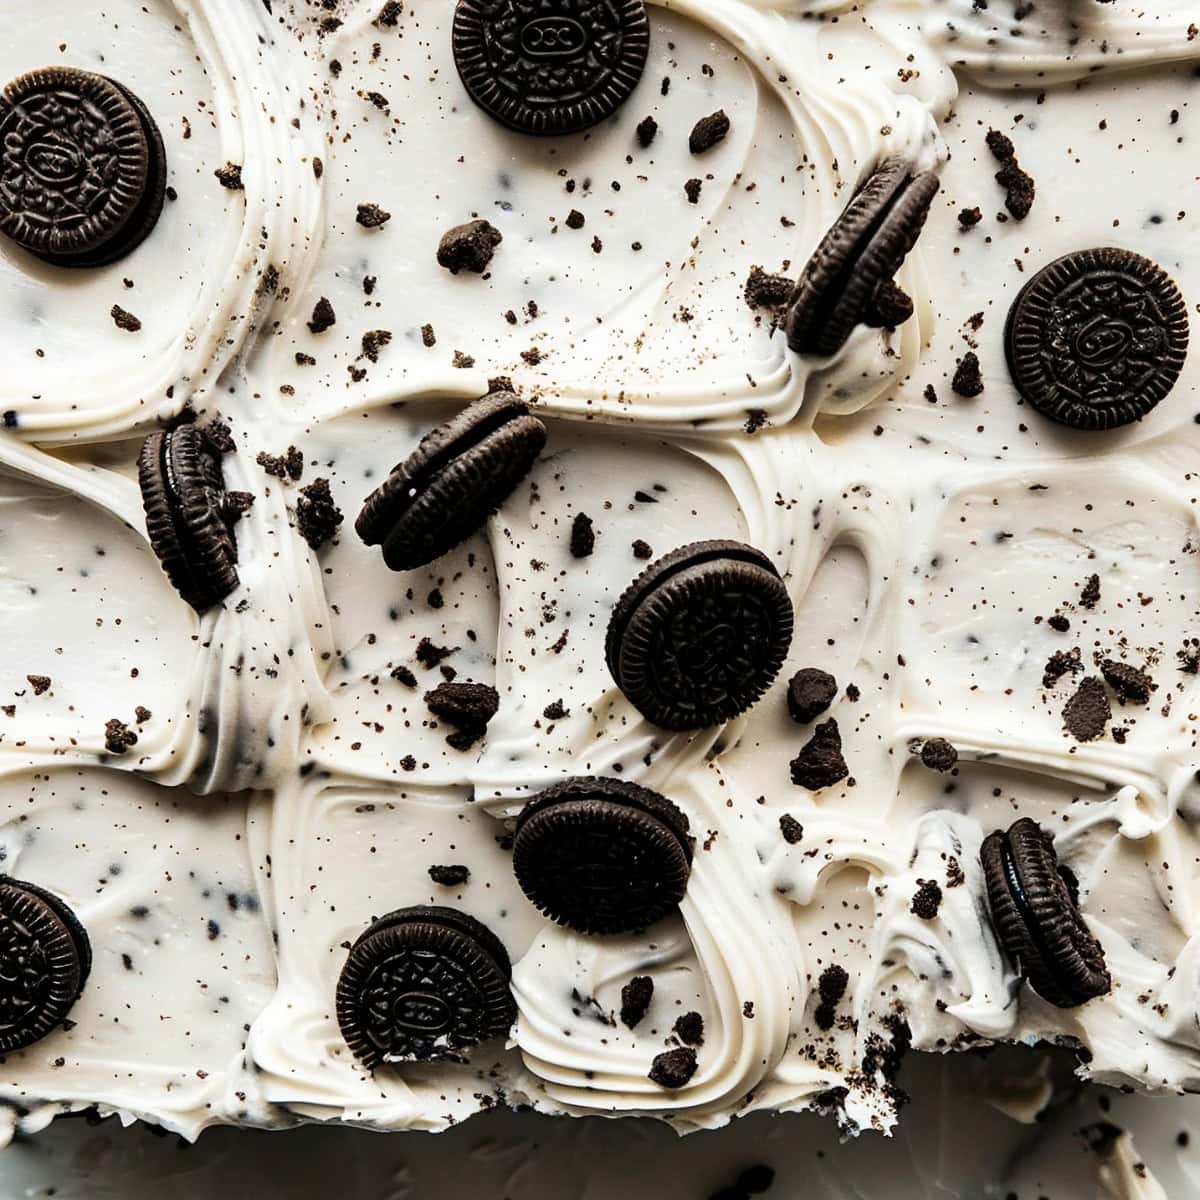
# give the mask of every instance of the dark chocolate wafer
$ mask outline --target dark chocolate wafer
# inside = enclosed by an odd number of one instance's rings
[[[648,566],[626,589],[613,610],[606,637],[606,659],[616,685],[649,721],[671,730],[697,729],[728,721],[754,704],[770,685],[782,666],[792,636],[793,614],[788,591],[768,558],[755,548],[735,541],[709,541],[683,546]]]
[[[382,544],[385,563],[397,572],[422,566],[445,554],[478,530],[527,475],[546,441],[546,428],[513,393],[500,390],[473,403],[448,422],[429,432],[412,452],[366,500],[354,526],[365,545]]]
[[[520,133],[549,136],[579,133],[612,115],[634,91],[645,67],[649,44],[649,24],[642,0],[459,0],[453,23],[453,56],[462,81],[474,103],[502,124]]]
[[[46,67],[12,80],[0,96],[0,231],[35,256],[61,267],[92,267],[107,264],[130,253],[150,233],[161,214],[166,184],[166,158],[161,135],[145,104],[124,85],[97,74],[69,67]]]
[[[686,891],[693,854],[687,818],[670,800],[648,789],[619,779],[582,777],[559,782],[541,792],[523,809],[517,823],[513,845],[513,866],[519,885],[533,904],[555,921],[583,933],[610,934],[642,929],[675,910]]]
[[[509,989],[510,961],[501,941],[477,919],[455,909],[433,906],[414,906],[395,911],[372,923],[354,942],[337,983],[336,1006],[340,1029],[349,1047],[363,1065],[372,1070],[385,1063],[442,1059],[462,1060],[479,1043],[506,1033],[516,1018],[516,1008]]]
[[[1030,818],[1020,818],[1006,831],[995,831],[982,842],[981,855],[988,902],[998,941],[1015,966],[1041,998],[1060,1008],[1076,1007],[1111,991],[1111,981],[1102,947],[1082,919],[1066,868],[1059,865],[1051,836]]]

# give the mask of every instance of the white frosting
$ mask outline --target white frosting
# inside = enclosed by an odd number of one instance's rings
[[[316,6],[205,0],[120,4],[108,23],[64,0],[52,21],[22,13],[0,50],[4,78],[52,61],[111,72],[143,97],[165,134],[173,198],[152,237],[120,264],[70,277],[0,245],[0,334],[9,350],[0,407],[16,419],[0,440],[3,626],[14,715],[0,718],[4,868],[62,893],[87,924],[98,959],[72,1027],[7,1060],[0,1081],[26,1129],[88,1101],[192,1134],[211,1123],[342,1119],[376,1127],[439,1128],[499,1098],[551,1113],[656,1114],[689,1131],[759,1109],[823,1107],[839,1095],[848,1129],[892,1126],[896,1097],[880,1066],[900,1016],[920,1049],[951,1049],[981,1039],[1085,1043],[1095,1078],[1151,1090],[1200,1087],[1200,895],[1196,891],[1195,676],[1176,671],[1175,651],[1196,632],[1194,367],[1143,424],[1104,436],[1070,434],[1019,406],[1002,358],[1002,320],[1023,279],[1061,252],[1111,243],[1146,253],[1200,298],[1189,98],[1199,45],[1185,3],[1075,4],[1014,22],[1009,0],[976,12],[970,0],[687,0],[653,5],[651,57],[639,89],[613,120],[578,138],[537,141],[505,132],[468,101],[450,58],[451,4],[409,0],[395,29],[372,24],[380,5]],[[797,631],[782,679],[756,708],[723,728],[673,736],[648,724],[613,686],[602,654],[609,609],[640,566],[629,545],[644,538],[657,554],[709,536],[744,539],[771,556],[796,603]],[[686,811],[699,843],[681,913],[636,938],[586,939],[539,919],[513,881],[502,823],[546,782],[574,773],[620,774],[663,792]],[[346,945],[377,914],[425,902],[453,903],[488,923],[509,949],[519,1015],[510,1044],[482,1047],[469,1064],[361,1070],[340,1038],[332,1004]],[[531,476],[478,536],[424,570],[395,575],[351,531],[361,500],[434,423],[480,393],[501,374],[536,401],[551,438]],[[943,189],[899,278],[917,314],[892,334],[860,327],[833,360],[799,358],[741,296],[750,265],[795,273],[862,179],[888,155],[940,170]],[[141,435],[186,402],[233,425],[228,483],[257,497],[238,529],[240,588],[199,620],[167,584],[146,543],[134,465]],[[1020,813],[1053,829],[1115,978],[1112,995],[1066,1013],[1021,989],[987,922],[977,848]],[[1046,658],[1074,646],[1150,666],[1158,688],[1149,707],[1115,709],[1127,739],[1076,743],[1061,728],[1070,681],[1042,687]],[[787,720],[782,681],[807,664],[832,670],[850,780],[815,794],[790,783],[788,763],[809,735]],[[413,657],[423,636],[450,648],[457,677],[496,685],[501,709],[471,753],[449,750],[421,698],[442,676]],[[348,520],[336,542],[314,553],[293,529],[297,486],[266,476],[255,458],[301,446],[307,482],[325,476]],[[486,278],[447,274],[433,259],[441,232],[479,214],[505,235]],[[982,138],[990,126],[1011,134],[1040,191],[1025,221],[997,220],[1003,197]],[[662,1090],[646,1074],[682,1012],[704,1017],[697,1072],[682,1089]],[[687,153],[687,131],[716,107],[731,117],[730,137],[700,159]],[[655,977],[651,1010],[634,1031],[613,1018],[632,975]],[[817,1025],[818,978],[833,963],[850,976],[832,1030]],[[986,391],[970,401],[949,391],[956,360],[977,345]],[[934,775],[910,751],[932,735],[959,747],[957,775]],[[106,753],[104,723],[150,709],[126,755]],[[596,554],[572,560],[568,532],[578,511],[596,521]],[[929,879],[944,893],[934,920],[912,913],[914,892]],[[429,866],[468,864],[462,888],[433,885]],[[338,321],[320,334],[306,324],[323,295]],[[212,171],[240,163],[244,190],[224,190]],[[366,202],[393,213],[378,230],[355,221]],[[136,335],[113,327],[114,302],[143,320]],[[1093,571],[1103,584],[1095,609],[1075,604]],[[648,113],[661,128],[649,150],[632,133]],[[372,329],[392,334],[372,362],[361,340]],[[984,221],[963,233],[955,214],[978,204]],[[794,846],[779,836],[783,813],[804,826]],[[401,663],[420,677],[414,692],[389,675]],[[51,675],[51,690],[30,695],[26,673]],[[1043,620],[1067,611],[1068,634]]]

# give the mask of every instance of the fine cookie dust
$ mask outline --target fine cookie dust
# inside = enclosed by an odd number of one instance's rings
[[[8,11],[0,55],[0,480],[6,516],[0,570],[0,1088],[15,1132],[91,1106],[192,1136],[213,1123],[277,1128],[315,1119],[382,1129],[440,1129],[497,1105],[568,1115],[656,1115],[686,1133],[759,1110],[822,1112],[853,1134],[903,1122],[905,1054],[1045,1042],[1074,1050],[1080,1074],[1135,1091],[1200,1090],[1197,879],[1200,548],[1196,519],[1195,239],[1195,14],[1184,0],[1109,2],[504,0],[223,3],[62,0]]]

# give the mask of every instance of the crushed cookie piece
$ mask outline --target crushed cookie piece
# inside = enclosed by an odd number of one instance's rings
[[[1138,669],[1127,663],[1105,658],[1099,665],[1103,677],[1113,690],[1121,704],[1143,705],[1148,703],[1157,686],[1146,672]]]
[[[577,559],[589,557],[594,552],[596,536],[592,520],[588,515],[581,512],[576,514],[572,526],[570,542],[570,554]]]
[[[330,301],[322,295],[314,306],[311,319],[306,323],[311,333],[316,334],[324,332],[333,326],[336,322],[336,314]]]
[[[1028,215],[1033,203],[1035,194],[1035,183],[1032,177],[1019,166],[1011,139],[999,131],[992,129],[986,134],[986,143],[993,156],[1002,166],[995,174],[996,181],[1006,188],[1005,206],[1014,219],[1021,220]]]
[[[385,330],[372,330],[364,333],[361,338],[361,354],[372,363],[377,363],[381,349],[387,346],[392,340],[392,332]]]
[[[698,1067],[696,1052],[689,1047],[682,1047],[661,1053],[654,1058],[648,1076],[653,1082],[666,1089],[676,1090],[685,1086],[691,1079]]]
[[[694,155],[705,153],[724,139],[730,131],[731,123],[723,109],[717,111],[697,121],[689,136],[689,150]]]
[[[136,332],[141,330],[142,326],[141,320],[133,314],[117,304],[113,304],[109,314],[117,328],[129,332]]]
[[[786,697],[788,710],[792,720],[799,724],[807,724],[829,708],[839,691],[835,677],[821,668],[807,667],[799,670],[789,679]]]
[[[954,768],[958,760],[958,750],[947,740],[940,737],[934,737],[926,740],[922,745],[920,756],[923,765],[929,769],[944,773]]]
[[[1080,683],[1077,690],[1067,702],[1062,713],[1065,728],[1077,741],[1086,742],[1100,738],[1112,715],[1110,703],[1101,679],[1095,676],[1087,676]]]
[[[107,721],[105,725],[105,745],[108,752],[114,755],[124,755],[129,747],[138,743],[138,735],[119,719],[114,718]]]
[[[433,882],[443,887],[456,887],[469,882],[470,872],[467,866],[459,864],[451,865],[433,865],[428,868],[428,874]]]
[[[645,1016],[653,997],[654,987],[653,979],[648,976],[635,976],[622,987],[620,1019],[627,1028],[633,1029]]]
[[[298,530],[311,549],[318,550],[335,535],[343,520],[343,514],[332,498],[328,479],[320,477],[299,491],[296,508]]]
[[[214,170],[213,174],[224,188],[231,190],[243,190],[242,165],[227,161],[224,165]]]
[[[938,915],[943,896],[942,890],[939,884],[933,880],[917,879],[918,889],[911,902],[910,911],[915,915],[924,920],[934,920]]]
[[[442,683],[424,696],[426,705],[436,717],[455,727],[457,731],[446,736],[447,745],[459,750],[467,750],[484,736],[488,724],[499,708],[499,695],[495,688],[484,683]]]
[[[495,254],[495,249],[503,240],[502,233],[486,220],[478,219],[451,228],[442,235],[436,254],[437,262],[455,275],[464,270],[478,274],[485,272]]]
[[[954,393],[965,398],[974,398],[985,390],[978,355],[973,351],[967,351],[957,365],[950,387]]]
[[[792,782],[813,791],[829,787],[846,778],[849,773],[842,751],[842,742],[836,719],[831,718],[815,726],[811,737],[790,765]]]
[[[375,229],[382,228],[391,218],[391,213],[383,209],[378,205],[373,203],[357,204],[356,222],[366,229]]]
[[[838,964],[832,964],[824,969],[818,980],[818,993],[820,1000],[814,1014],[814,1021],[819,1029],[826,1031],[832,1028],[835,1022],[836,1008],[845,994],[849,980],[848,972]]]
[[[747,305],[752,308],[778,309],[788,303],[795,286],[792,280],[784,275],[767,273],[760,266],[752,265],[744,287],[744,298]]]

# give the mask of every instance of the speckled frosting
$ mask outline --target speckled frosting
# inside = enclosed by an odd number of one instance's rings
[[[1187,0],[679,0],[650,6],[650,56],[641,84],[613,118],[574,138],[537,140],[506,131],[469,100],[453,64],[447,1],[122,0],[105,8],[66,0],[6,12],[0,76],[63,63],[115,76],[143,100],[163,131],[170,177],[162,219],[133,255],[103,269],[66,273],[0,244],[0,548],[0,853],[5,871],[61,895],[88,929],[95,965],[69,1026],[0,1062],[0,1092],[25,1130],[91,1103],[192,1135],[217,1121],[279,1127],[309,1119],[435,1130],[496,1103],[566,1114],[658,1114],[686,1132],[755,1110],[834,1109],[849,1130],[895,1123],[894,1063],[904,1045],[947,1051],[997,1039],[1081,1046],[1081,1071],[1142,1090],[1200,1087],[1200,786],[1196,785],[1200,591],[1195,366],[1142,422],[1109,433],[1073,433],[1020,404],[1004,363],[1003,320],[1027,277],[1061,253],[1112,245],[1148,256],[1200,302],[1195,152],[1200,36]],[[673,735],[646,722],[614,686],[603,653],[610,610],[643,561],[701,539],[737,539],[765,553],[787,584],[797,618],[788,663],[759,705],[721,728]],[[510,821],[539,789],[571,775],[616,775],[658,791],[685,812],[697,844],[680,912],[640,934],[587,938],[543,919],[513,880]],[[362,1069],[340,1037],[333,1000],[348,946],[384,912],[444,904],[478,917],[507,947],[518,1016],[510,1036],[454,1063]],[[481,533],[427,568],[396,574],[352,533],[361,502],[429,429],[506,376],[550,431],[537,466]],[[924,233],[897,277],[916,314],[894,330],[859,327],[832,359],[801,357],[742,290],[752,265],[793,276],[875,164],[897,156],[941,175]],[[148,545],[136,473],[141,439],[187,405],[232,427],[224,483],[256,498],[237,525],[239,588],[200,618],[172,589]],[[1024,815],[1051,830],[1114,980],[1111,994],[1064,1012],[1021,987],[989,924],[977,851],[984,836]],[[789,764],[813,734],[788,718],[786,679],[803,666],[831,672],[847,777],[816,792],[792,782]],[[1106,660],[1149,674],[1150,703],[1119,702],[1099,737],[1082,742],[1064,730],[1064,705]],[[423,698],[446,674],[496,687],[501,703],[481,742],[454,750]],[[450,274],[435,259],[445,230],[484,217],[504,235],[486,272]],[[984,135],[1005,132],[1038,189],[1027,217],[1011,217]],[[686,1013],[703,1018],[695,1074],[667,1090],[647,1075]],[[303,489],[323,479],[346,521],[314,550]],[[649,1013],[631,1030],[616,1016],[634,975],[655,979]],[[687,146],[695,121],[723,108],[730,133],[700,156]],[[936,737],[958,750],[951,772],[925,766],[919,752]],[[969,399],[950,387],[970,351],[984,386]],[[594,521],[594,554],[569,552],[577,514]],[[266,470],[294,444],[302,477]],[[436,866],[466,866],[466,882],[434,883]],[[659,125],[648,148],[634,132],[648,115]]]

